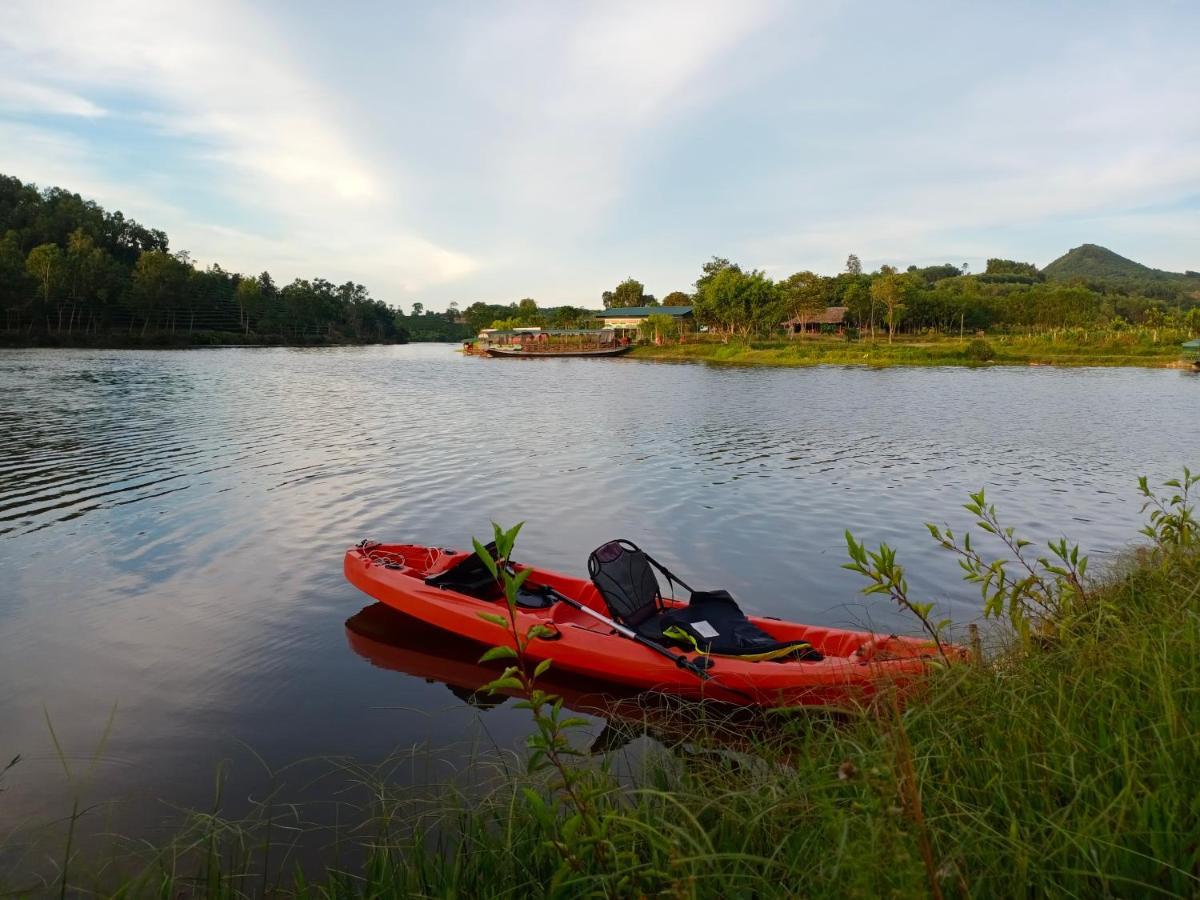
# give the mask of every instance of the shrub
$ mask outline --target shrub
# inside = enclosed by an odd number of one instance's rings
[[[970,342],[964,351],[967,359],[978,362],[987,362],[995,359],[996,354],[995,350],[991,343],[983,339],[975,339]]]

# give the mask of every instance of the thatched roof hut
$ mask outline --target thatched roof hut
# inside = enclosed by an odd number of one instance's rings
[[[842,306],[831,306],[820,312],[807,316],[797,316],[780,324],[791,333],[800,333],[806,331],[819,331],[826,327],[840,329],[844,324],[848,307]]]

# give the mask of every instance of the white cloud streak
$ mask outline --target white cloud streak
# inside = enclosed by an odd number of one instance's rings
[[[47,84],[10,79],[0,82],[0,111],[21,114],[56,115],[87,118],[97,118],[107,114],[103,108],[83,97]]]

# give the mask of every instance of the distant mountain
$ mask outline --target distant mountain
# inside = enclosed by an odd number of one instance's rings
[[[1102,280],[1139,281],[1200,282],[1200,272],[1176,273],[1152,268],[1124,257],[1106,248],[1093,244],[1084,244],[1069,251],[1043,268],[1046,279],[1052,281],[1067,281],[1080,278],[1090,281]]]

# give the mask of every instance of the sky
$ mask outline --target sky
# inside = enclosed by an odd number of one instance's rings
[[[544,2],[321,2],[0,0],[0,172],[43,186],[60,185],[169,233],[172,248],[233,271],[360,282],[386,302],[432,308],[533,297],[542,305],[599,305],[600,294],[632,274],[657,296],[690,288],[705,260],[717,254],[779,278],[803,269],[835,274],[855,252],[867,266],[966,262],[976,272],[991,255],[1046,264],[1072,247],[1096,242],[1153,267],[1200,270],[1200,6],[1194,2],[849,2],[548,0]]]

